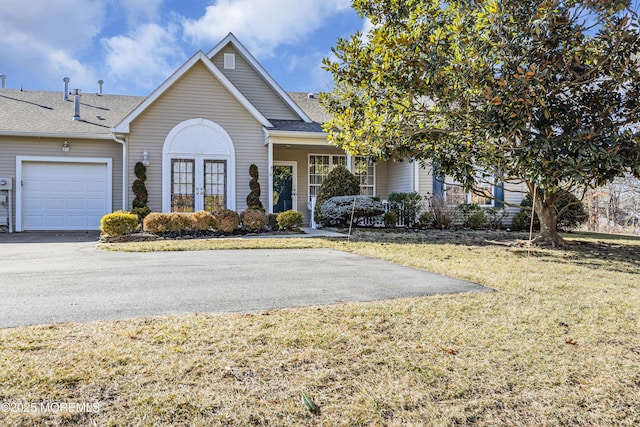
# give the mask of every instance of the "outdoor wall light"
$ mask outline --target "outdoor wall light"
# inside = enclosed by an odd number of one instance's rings
[[[68,142],[68,141],[65,140],[62,145],[62,151],[64,152],[68,152],[70,150],[70,146]]]
[[[148,153],[145,149],[142,154],[142,163],[145,167],[149,165],[148,154]]]

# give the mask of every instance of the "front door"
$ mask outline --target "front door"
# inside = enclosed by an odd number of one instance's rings
[[[216,212],[226,207],[226,161],[222,160],[209,159],[201,157],[193,158],[171,158],[171,212],[193,212],[201,210]]]
[[[281,162],[275,161],[273,168],[273,212],[277,213],[289,210],[297,210],[297,162]]]

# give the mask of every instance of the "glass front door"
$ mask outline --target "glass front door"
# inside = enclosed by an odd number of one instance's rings
[[[273,171],[273,212],[277,213],[292,209],[296,211],[297,207],[296,162],[274,162]]]
[[[189,159],[171,159],[171,212],[193,212],[201,210],[206,210],[210,212],[216,212],[226,207],[226,189],[227,185],[226,174],[226,161],[221,160],[207,159],[197,157]]]

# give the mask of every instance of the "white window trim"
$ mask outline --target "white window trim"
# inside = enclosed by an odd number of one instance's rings
[[[371,165],[373,172],[372,177],[374,182],[370,185],[368,184],[360,185],[361,193],[363,188],[372,188],[372,196],[376,196],[376,164],[369,165],[370,161],[368,157],[364,156],[360,156],[356,155],[357,156],[353,156],[353,168],[352,173],[356,174],[355,171],[355,164],[359,158],[365,159],[367,163],[367,168]],[[367,169],[367,178],[369,174]],[[360,177],[357,174],[356,177]]]
[[[58,157],[36,156],[16,156],[16,218],[15,231],[20,232],[24,231],[22,221],[22,209],[23,193],[22,188],[23,170],[23,162],[63,163],[82,163],[105,164],[107,168],[107,194],[106,207],[107,213],[112,212],[113,188],[113,175],[112,158],[76,157]]]
[[[235,54],[231,53],[225,53],[223,63],[224,61],[224,66],[223,64],[224,69],[235,69],[236,67]]]
[[[311,174],[310,170],[311,164],[311,156],[325,156],[329,157],[329,173],[333,169],[334,165],[334,157],[341,157],[345,158],[345,163],[346,167],[350,167],[346,162],[348,161],[346,154],[338,154],[316,153],[309,153],[307,160],[307,171],[308,201],[311,201],[312,193],[311,188],[317,186],[319,190],[320,185],[314,184],[311,183]]]
[[[460,184],[455,181],[452,176],[446,176],[444,182],[444,190],[445,200],[448,206],[457,206],[459,203],[448,203],[447,190],[449,186],[453,187],[462,188]],[[489,204],[479,204],[480,207],[485,208],[495,207],[495,182],[491,182],[490,185],[492,197]],[[471,204],[474,193],[470,191],[465,193],[465,204]],[[489,184],[489,182],[486,183]]]

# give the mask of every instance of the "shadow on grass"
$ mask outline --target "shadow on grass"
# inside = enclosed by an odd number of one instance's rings
[[[460,230],[379,230],[357,229],[351,237],[351,241],[358,242],[379,242],[401,244],[449,244],[480,247],[493,246],[513,248],[512,253],[520,257],[532,256],[545,262],[545,257],[550,262],[583,265],[588,267],[620,272],[640,274],[640,236],[619,235],[583,232],[562,234],[569,244],[567,248],[536,247],[527,248],[528,234],[519,232]]]

